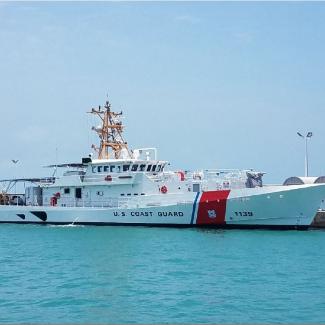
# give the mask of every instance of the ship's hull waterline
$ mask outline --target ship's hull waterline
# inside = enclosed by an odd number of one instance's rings
[[[268,186],[260,188],[212,191],[196,193],[188,193],[181,195],[166,194],[164,202],[159,205],[147,200],[145,204],[134,204],[131,206],[101,207],[19,206],[0,206],[0,223],[20,223],[53,224],[116,225],[182,227],[244,228],[295,229],[307,229],[313,220],[321,201],[325,196],[325,185],[307,185],[305,186]]]

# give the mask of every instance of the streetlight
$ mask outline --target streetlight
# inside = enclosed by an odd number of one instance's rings
[[[18,201],[17,188],[17,183],[16,176],[17,178],[16,171],[17,173],[16,168],[16,166],[19,161],[19,160],[12,159],[11,162],[14,164],[15,168],[15,174],[14,178],[16,179],[14,179],[15,185],[15,190],[16,200],[16,204],[18,207],[18,203],[19,199]]]
[[[305,141],[305,177],[308,177],[309,168],[308,159],[308,139],[310,139],[313,135],[313,133],[311,132],[309,132],[305,135],[300,134],[302,133],[297,132],[298,136],[304,139]]]

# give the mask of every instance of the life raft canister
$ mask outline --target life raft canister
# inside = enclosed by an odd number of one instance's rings
[[[168,189],[165,185],[160,188],[161,193],[166,194],[168,191]]]
[[[105,181],[112,181],[112,176],[111,175],[107,175],[105,178]]]

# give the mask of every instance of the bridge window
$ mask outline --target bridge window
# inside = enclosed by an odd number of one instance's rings
[[[104,166],[104,172],[108,172],[109,170],[109,166]]]
[[[139,164],[134,164],[131,169],[131,171],[135,171],[133,172],[137,171],[138,165]]]
[[[141,164],[140,167],[140,171],[143,172],[145,171],[146,165],[145,164]]]
[[[117,165],[116,167],[117,169],[117,171],[119,174],[122,170],[122,166],[121,165]]]
[[[156,167],[158,166],[154,165],[153,164],[152,171],[153,172],[155,172],[156,171]]]
[[[150,172],[151,170],[152,165],[150,165],[152,164],[148,165],[147,170],[147,172]]]
[[[70,194],[70,188],[64,188],[64,194]]]
[[[129,171],[130,167],[130,165],[123,165],[123,171],[125,172]]]
[[[160,172],[161,168],[161,165],[158,165],[156,171],[159,172]]]
[[[102,166],[98,166],[97,169],[98,173],[101,173],[102,171]]]
[[[96,167],[92,167],[92,172],[95,173],[96,173]]]
[[[111,173],[114,172],[115,168],[115,165],[111,165],[110,167],[110,171]]]

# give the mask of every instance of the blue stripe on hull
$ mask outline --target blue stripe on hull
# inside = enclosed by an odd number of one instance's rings
[[[193,225],[195,213],[197,203],[200,193],[201,192],[198,192],[195,198],[192,211],[191,223],[189,224]]]

